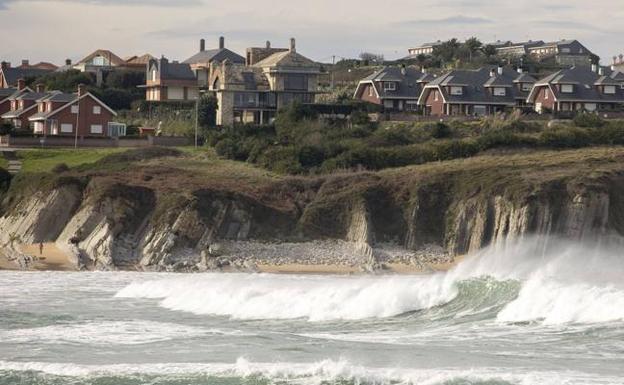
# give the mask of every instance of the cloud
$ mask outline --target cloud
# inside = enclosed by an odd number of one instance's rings
[[[397,23],[404,26],[433,25],[471,25],[490,24],[494,22],[492,20],[480,17],[473,17],[467,16],[457,15],[451,17],[436,19],[421,19],[404,21]]]
[[[79,3],[89,5],[108,6],[108,5],[131,6],[145,6],[170,7],[193,6],[203,5],[203,0],[51,0],[49,1],[68,3]],[[0,10],[8,9],[10,4],[21,2],[43,2],[43,0],[0,0]]]

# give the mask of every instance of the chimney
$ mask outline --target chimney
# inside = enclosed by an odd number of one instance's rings
[[[44,93],[45,91],[45,85],[41,83],[38,83],[36,86],[36,92],[39,93]]]
[[[225,39],[222,35],[219,39],[219,49],[224,49],[225,47]]]
[[[266,43],[266,49],[270,49],[271,48],[271,44],[270,41],[267,40]]]
[[[66,59],[65,61],[65,65],[70,66],[72,64],[72,60],[70,59]]]
[[[290,41],[290,52],[295,53],[296,51],[296,42],[295,38],[291,38]]]
[[[599,67],[595,64],[592,64],[591,67],[591,71],[595,73],[597,72],[598,68]]]
[[[27,67],[29,66],[29,60],[27,59],[23,59],[21,63],[22,66]]]
[[[517,73],[520,74],[524,73],[523,72],[523,69],[520,67],[517,68]]]
[[[86,86],[83,84],[79,84],[78,87],[78,97],[81,97],[86,94]]]
[[[495,77],[496,75],[496,70],[492,68],[490,71],[490,77]]]
[[[205,39],[200,39],[200,52],[206,51],[205,50]]]
[[[20,91],[24,89],[26,87],[25,80],[24,78],[19,78],[17,82],[17,89]]]
[[[503,67],[501,66],[499,66],[497,70],[498,74],[499,75],[503,75]]]

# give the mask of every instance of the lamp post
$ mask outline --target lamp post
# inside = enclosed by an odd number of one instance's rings
[[[202,89],[198,89],[198,93],[196,101],[195,128],[194,147],[198,149],[198,136],[199,116],[199,106],[202,95],[207,91]]]

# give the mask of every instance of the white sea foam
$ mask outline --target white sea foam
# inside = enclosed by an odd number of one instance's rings
[[[178,324],[139,320],[132,320],[128,321],[110,321],[62,324],[33,328],[0,330],[0,340],[4,343],[38,343],[49,344],[66,343],[96,345],[136,345],[209,335],[235,335],[237,331],[206,329]]]
[[[317,385],[339,380],[362,384],[406,384],[433,385],[453,383],[478,383],[488,381],[492,383],[504,383],[524,385],[572,385],[581,384],[588,385],[597,384],[608,385],[621,383],[621,378],[601,376],[568,370],[560,372],[556,371],[537,371],[526,368],[479,368],[467,369],[453,368],[431,369],[419,369],[367,367],[353,364],[346,360],[333,360],[329,359],[311,363],[284,362],[270,363],[254,363],[240,357],[236,363],[192,363],[158,364],[83,365],[64,363],[22,362],[0,361],[0,372],[5,371],[22,372],[29,371],[40,372],[49,375],[84,378],[106,376],[123,377],[135,375],[166,375],[173,378],[197,375],[217,377],[264,377],[276,382],[285,381],[292,383],[311,385]]]
[[[348,320],[391,317],[408,312],[446,304],[458,296],[458,283],[474,278],[491,277],[499,281],[516,280],[523,283],[518,298],[510,302],[497,316],[499,322],[542,321],[546,324],[591,323],[624,320],[624,287],[620,279],[624,274],[624,258],[619,250],[550,240],[546,245],[543,239],[529,239],[521,242],[491,247],[474,256],[468,258],[448,273],[428,276],[398,276],[354,277],[316,276],[312,277],[233,274],[206,274],[176,277],[132,283],[117,293],[117,298],[147,298],[160,299],[160,305],[167,309],[206,315],[226,316],[237,319],[290,319],[303,318],[311,321]],[[463,315],[469,314],[472,309],[461,309]]]

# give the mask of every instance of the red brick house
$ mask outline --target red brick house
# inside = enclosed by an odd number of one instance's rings
[[[360,81],[353,98],[383,106],[385,111],[418,111],[418,100],[424,86],[435,78],[433,76],[422,72],[414,67],[385,67]]]
[[[0,117],[11,110],[11,99],[18,96],[22,93],[27,92],[33,92],[30,88],[26,87],[24,79],[20,79],[16,88],[0,88]]]
[[[467,115],[479,116],[517,109],[524,110],[526,106],[526,99],[533,86],[535,79],[524,73],[501,67],[493,67],[474,70],[453,70],[433,80],[424,87],[418,102],[423,109],[426,115],[440,116]]]
[[[621,110],[624,106],[624,79],[620,72],[597,68],[597,66],[590,67],[574,67],[562,70],[540,80],[535,85],[527,99],[527,102],[533,104],[535,111],[542,113],[546,112],[561,113],[573,113],[581,111],[606,111]]]
[[[16,129],[25,131],[29,130],[30,125],[29,118],[37,112],[37,101],[47,95],[44,91],[43,85],[37,85],[36,91],[20,92],[15,93],[9,98],[10,108],[8,112],[4,113],[1,117],[4,121],[10,121]]]
[[[49,92],[43,97],[37,100],[37,112],[29,117],[34,134],[66,136],[89,136],[125,136],[125,126],[113,122],[113,118],[118,114],[92,94],[86,91],[84,86],[79,86],[77,94],[68,94],[57,91]]]

